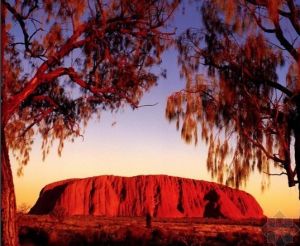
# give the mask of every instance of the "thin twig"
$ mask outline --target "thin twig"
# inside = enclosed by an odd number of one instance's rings
[[[287,173],[285,172],[277,173],[273,173],[263,172],[266,174],[272,176],[276,176],[287,175]]]

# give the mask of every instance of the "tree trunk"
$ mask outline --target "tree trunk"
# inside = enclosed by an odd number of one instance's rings
[[[300,94],[298,94],[294,99],[296,103],[296,115],[293,126],[295,141],[294,152],[295,150],[295,176],[297,176],[298,185],[299,195],[299,201],[300,199]],[[300,69],[300,64],[299,67]]]
[[[297,127],[297,124],[294,130],[295,138],[295,165],[296,165],[295,169],[297,177],[299,192],[299,201],[300,199],[300,120],[296,123],[299,123]]]
[[[4,132],[3,127],[1,130],[1,213],[2,219],[1,223],[2,237],[1,241],[3,246],[18,246],[18,237],[16,221],[16,205],[14,187],[13,180],[8,151],[6,144]]]
[[[1,69],[1,97],[2,101],[1,110],[1,161],[1,245],[6,246],[19,246],[18,237],[18,231],[16,221],[16,204],[14,188],[12,173],[10,163],[8,150],[5,139],[4,128],[8,120],[8,117],[3,117],[3,113],[7,110],[4,106],[6,97],[7,97],[6,91],[7,85],[5,77],[5,69],[4,48],[7,44],[7,37],[5,21],[6,15],[4,4],[1,4]]]
[[[286,145],[284,149],[284,158],[285,162],[284,165],[284,169],[286,170],[288,181],[288,186],[291,187],[295,186],[294,173],[292,169],[291,162],[291,155],[290,151],[291,139],[291,128],[289,124],[287,130],[287,131],[285,134],[285,141]]]

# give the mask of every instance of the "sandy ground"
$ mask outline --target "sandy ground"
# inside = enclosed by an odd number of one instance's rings
[[[189,219],[185,218],[181,219],[161,219],[153,218],[151,228],[146,228],[146,218],[135,218],[122,217],[112,218],[88,216],[79,216],[65,217],[59,214],[48,216],[24,215],[19,215],[18,221],[20,229],[20,242],[22,246],[49,245],[58,245],[62,246],[67,245],[300,245],[300,233],[298,220],[281,219],[266,219],[262,221],[252,220],[236,221],[232,221],[224,219],[207,219],[195,218]]]

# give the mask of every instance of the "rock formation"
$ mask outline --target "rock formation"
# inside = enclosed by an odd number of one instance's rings
[[[249,193],[211,182],[161,175],[150,175],[130,177],[108,176],[109,175],[80,179],[74,179],[61,181],[50,184],[43,188],[37,201],[30,211],[31,214],[48,214],[57,209],[63,209],[66,215],[86,215],[109,216],[145,216],[148,212],[154,217],[170,217],[174,218],[187,217],[210,217],[219,218],[242,219],[252,218],[259,219],[264,217],[262,209],[255,199]]]

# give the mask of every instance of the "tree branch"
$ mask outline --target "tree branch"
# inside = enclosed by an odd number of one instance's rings
[[[29,18],[30,14],[38,7],[38,1],[35,0],[35,4],[30,8],[27,14],[27,15],[24,16],[17,12],[17,10],[8,3],[9,2],[3,1],[3,3],[6,8],[13,16],[17,21],[18,22],[23,33],[24,39],[24,43],[23,43],[25,47],[25,51],[29,53],[33,58],[40,58],[42,57],[38,54],[36,54],[31,50],[30,46],[31,44],[31,40],[35,34],[39,31],[44,30],[41,28],[39,28],[35,31],[29,37],[29,34],[26,27],[25,20]]]
[[[247,7],[248,9],[251,13],[251,14],[254,18],[256,23],[264,32],[269,33],[274,33],[277,31],[274,28],[272,29],[264,27],[261,22],[261,18],[258,18],[256,15],[255,11],[251,11],[250,8]]]
[[[42,79],[49,67],[55,66],[61,59],[63,57],[70,53],[74,49],[75,49],[84,45],[86,40],[76,41],[82,34],[86,29],[88,27],[88,23],[83,23],[85,24],[80,25],[70,38],[69,38],[57,53],[46,61],[42,63],[42,64],[37,70],[37,71],[29,82],[25,86],[23,90],[9,99],[5,106],[7,110],[3,111],[3,116],[4,122],[7,122],[8,120],[19,105],[23,101],[42,83]],[[55,76],[60,76],[59,71],[54,70],[59,73]],[[52,78],[55,78],[54,74],[52,74]]]
[[[27,14],[24,16],[23,17],[24,19],[28,19],[31,14],[34,10],[38,8],[38,0],[34,0],[34,5],[29,9]]]
[[[44,95],[37,95],[39,96],[34,96],[32,99],[35,101],[46,101],[53,107],[58,107],[58,105],[51,97]]]
[[[287,175],[287,173],[285,172],[278,173],[274,173],[262,172],[264,173],[271,176],[276,176]]]
[[[92,19],[78,26],[71,36],[66,41],[53,56],[49,57],[46,61],[42,63],[33,76],[25,85],[22,91],[15,95],[11,96],[5,104],[6,109],[3,115],[4,122],[7,122],[12,115],[17,109],[21,103],[23,101],[36,90],[39,85],[44,82],[49,82],[55,78],[64,75],[68,75],[71,79],[74,82],[96,94],[103,93],[116,93],[116,89],[109,87],[103,88],[99,88],[91,86],[87,83],[71,68],[60,68],[49,72],[49,68],[54,68],[60,65],[62,58],[68,55],[72,50],[83,47],[86,43],[98,35],[98,29],[102,29],[101,34],[102,36],[106,32],[113,31],[116,25],[120,22],[130,25],[129,30],[131,27],[142,28],[152,31],[156,28],[160,27],[163,23],[162,20],[152,21],[143,18],[138,15],[124,16],[118,16],[103,20],[106,22],[99,25],[98,19]],[[30,49],[30,38],[27,31],[24,20],[25,17],[18,13],[8,2],[4,1],[5,6],[15,17],[20,25],[24,35],[24,39],[25,49],[30,52],[30,55],[33,55]],[[135,107],[139,106],[124,94],[121,96]],[[93,30],[87,37],[83,37],[83,34],[89,30]],[[77,40],[82,36],[84,40]],[[104,27],[106,31],[102,31]],[[120,96],[122,94],[118,92]]]
[[[285,162],[286,161],[279,158],[275,156],[277,155],[274,155],[270,154],[262,144],[262,143],[259,142],[255,140],[251,137],[249,135],[245,130],[242,130],[242,134],[252,143],[257,147],[262,150],[268,159],[271,159],[275,161],[276,162],[278,162],[284,164]]]
[[[39,117],[34,118],[34,121],[25,128],[19,136],[23,138],[25,136],[26,132],[28,132],[32,127],[38,123],[48,115],[53,112],[53,108],[49,108],[47,109],[42,111],[38,116]]]
[[[270,86],[274,88],[279,90],[288,96],[291,97],[294,95],[290,90],[279,83],[276,82],[271,80],[265,80],[264,82]],[[209,65],[221,70],[228,69],[239,69],[240,66],[237,64],[232,63],[229,65],[223,66],[216,64],[211,61],[209,63],[207,62],[203,64],[205,65]],[[243,67],[243,72],[252,80],[259,83],[263,83],[255,79],[255,78],[248,69],[244,66]]]
[[[286,49],[297,62],[299,61],[299,54],[298,52],[293,46],[286,38],[283,33],[282,29],[280,25],[279,20],[278,20],[274,18],[271,19],[273,23],[275,28],[273,29],[268,29],[262,26],[261,21],[256,19],[256,21],[258,25],[264,32],[271,33],[275,33],[276,36],[281,45]],[[287,0],[291,13],[287,13],[279,10],[277,12],[283,16],[288,16],[294,28],[299,35],[300,31],[300,26],[297,19],[295,12],[296,7],[293,0]],[[267,1],[263,0],[247,0],[247,2],[252,4],[253,5],[267,8]],[[254,18],[257,18],[255,14],[254,13]]]
[[[158,105],[158,102],[153,104],[148,104],[138,105],[137,108],[148,107],[152,107]]]
[[[299,61],[299,54],[295,48],[293,46],[285,37],[281,28],[280,24],[276,21],[275,20],[273,21],[275,28],[275,34],[281,45],[286,48],[286,49],[297,62]]]
[[[292,97],[293,95],[292,91],[291,91],[287,88],[282,85],[281,84],[274,81],[268,80],[263,81],[270,86],[274,88],[279,90],[287,95],[287,96]],[[249,70],[243,66],[243,72],[245,72],[245,73],[248,77],[254,81],[258,81],[254,78]]]
[[[11,6],[8,2],[4,1],[3,2],[4,5],[8,10],[16,19],[20,26],[23,33],[24,39],[25,49],[26,51],[31,53],[31,51],[29,47],[30,43],[29,39],[29,35],[27,31],[26,26],[24,21],[24,17],[16,11],[16,9]]]
[[[290,12],[288,16],[290,20],[290,21],[298,35],[300,35],[300,28],[299,17],[297,17],[296,7],[293,0],[287,0],[287,3],[290,10]]]

